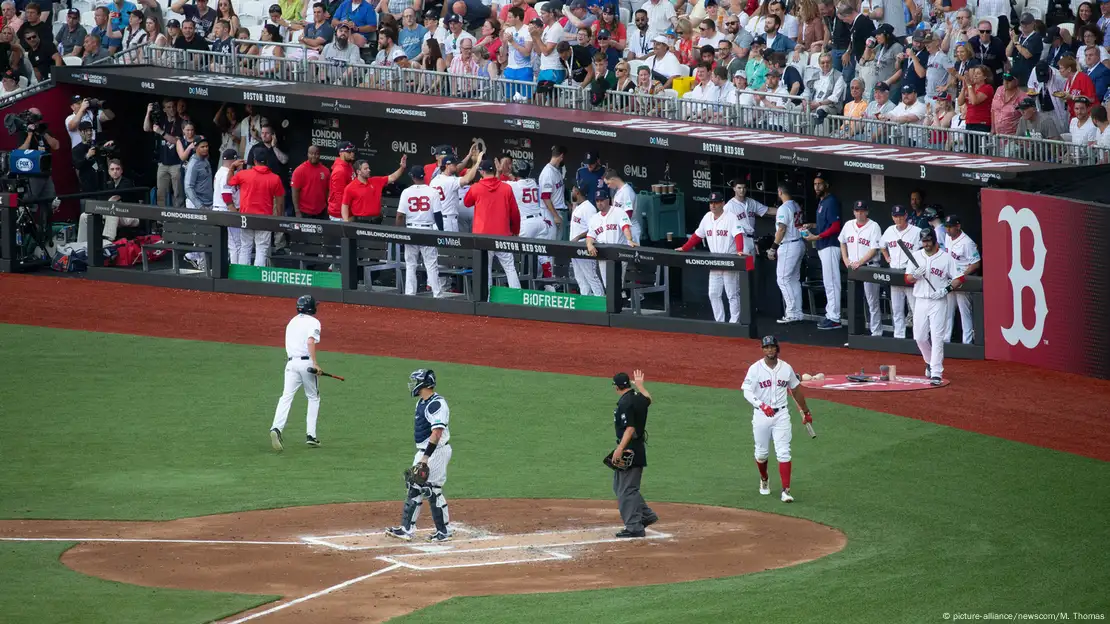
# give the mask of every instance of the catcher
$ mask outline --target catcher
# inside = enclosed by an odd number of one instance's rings
[[[641,370],[635,370],[631,383],[627,373],[619,372],[613,378],[613,384],[619,399],[614,414],[614,423],[617,442],[617,448],[603,459],[604,464],[614,470],[613,481],[613,491],[617,498],[619,510],[625,529],[615,534],[619,538],[634,538],[646,536],[645,528],[657,522],[658,517],[645,502],[640,492],[640,487],[643,470],[646,465],[646,423],[651,397],[643,385],[644,376]]]
[[[407,494],[403,509],[401,526],[393,527],[386,531],[387,535],[407,541],[413,538],[416,523],[423,501],[428,499],[435,530],[434,534],[427,540],[431,542],[444,542],[450,539],[448,503],[442,491],[446,478],[446,469],[452,455],[448,431],[449,410],[446,400],[435,391],[436,381],[434,371],[430,369],[420,369],[411,373],[408,387],[413,397],[419,397],[415,410],[414,427],[414,438],[417,448],[412,467],[404,472]]]

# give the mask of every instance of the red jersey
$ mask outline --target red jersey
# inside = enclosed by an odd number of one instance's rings
[[[464,198],[464,206],[474,207],[473,233],[506,236],[515,236],[519,234],[520,226],[520,212],[511,187],[495,177],[488,177],[474,183],[468,190]]]
[[[436,176],[439,170],[439,165],[433,162],[433,163],[424,166],[425,180],[429,183]]]
[[[299,209],[303,214],[318,215],[327,209],[326,191],[328,186],[330,173],[327,167],[320,163],[314,165],[306,161],[297,167],[293,172],[291,186],[299,191]]]
[[[242,170],[234,174],[227,182],[227,186],[238,186],[240,191],[240,212],[245,214],[274,215],[274,198],[284,196],[284,188],[279,176],[271,172],[269,168],[263,165],[255,165],[254,168]]]
[[[382,190],[388,183],[388,176],[370,177],[365,184],[357,178],[349,183],[343,192],[341,204],[349,206],[350,214],[355,217],[376,217],[381,215],[381,202]]]
[[[1083,71],[1077,69],[1077,73],[1066,84],[1065,91],[1074,97],[1082,96],[1088,98],[1093,104],[1097,104],[1099,101],[1096,95],[1094,84],[1090,77]],[[1075,117],[1073,100],[1068,100],[1067,105],[1069,115],[1069,119]]]
[[[343,195],[347,185],[355,178],[355,174],[352,164],[345,161],[341,158],[337,157],[333,164],[331,171],[329,185],[329,193],[327,207],[329,216],[334,217],[338,219],[342,217],[341,207]]]

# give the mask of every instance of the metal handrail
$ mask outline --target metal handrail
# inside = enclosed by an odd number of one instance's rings
[[[571,84],[554,85],[549,91],[539,87],[538,83],[478,75],[466,75],[361,62],[338,64],[322,59],[309,59],[304,44],[233,39],[232,52],[190,51],[144,44],[119,52],[103,62],[123,62],[138,55],[142,63],[195,71],[267,78],[290,82],[323,83],[339,86],[506,103],[532,103],[573,110],[608,112],[638,116],[851,140],[904,147],[1008,158],[1037,162],[1085,165],[1110,163],[1110,149],[1049,140],[833,115],[820,119],[813,114],[805,97],[739,89],[737,93],[787,102],[780,108],[761,103],[752,104],[703,102],[666,93],[650,94],[609,90],[600,101],[593,101],[589,88]],[[239,44],[270,45],[301,51],[292,57],[243,56],[238,52]]]
[[[32,84],[0,97],[0,109],[6,108],[20,101],[25,98],[47,90],[55,85],[54,80],[52,78]]]

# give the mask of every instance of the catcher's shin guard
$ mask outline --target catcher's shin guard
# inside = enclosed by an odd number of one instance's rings
[[[424,498],[424,494],[422,489],[417,487],[409,486],[402,514],[401,526],[409,531],[414,530]]]
[[[447,499],[443,494],[441,486],[432,486],[429,501],[430,511],[437,531],[444,533],[448,533],[449,516]]]

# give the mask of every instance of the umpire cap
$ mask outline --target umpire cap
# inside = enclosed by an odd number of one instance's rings
[[[779,343],[776,337],[772,335],[767,335],[762,338],[761,344],[761,348],[772,346],[779,348]]]
[[[296,304],[298,313],[313,315],[315,315],[317,310],[317,304],[315,298],[311,295],[306,294],[298,297]]]
[[[630,387],[630,379],[627,373],[623,372],[619,372],[613,376],[613,385],[619,389],[625,389]]]

